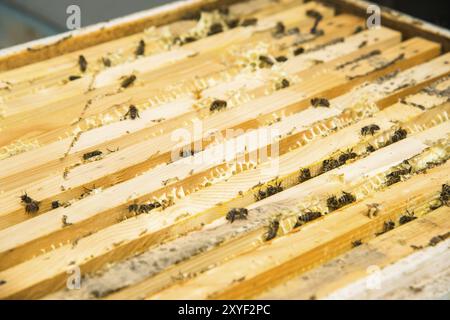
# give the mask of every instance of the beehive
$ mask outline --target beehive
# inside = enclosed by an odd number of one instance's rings
[[[367,4],[361,1],[250,0],[246,2],[226,1],[187,1],[141,13],[117,21],[25,45],[0,52],[0,298],[95,299],[194,299],[387,297],[436,296],[432,283],[448,270],[449,198],[449,133],[450,61],[448,32],[389,10],[383,12],[381,27],[367,29],[363,13]],[[424,290],[414,290],[418,276],[408,275],[375,292],[362,285],[374,270],[386,270],[394,277],[413,269],[428,275],[423,260],[436,266]]]

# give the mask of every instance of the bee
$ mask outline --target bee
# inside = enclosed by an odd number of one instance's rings
[[[339,161],[335,159],[327,159],[322,162],[322,172],[324,173],[332,170],[339,167],[340,165]]]
[[[151,204],[143,204],[139,206],[139,210],[138,213],[140,214],[144,213],[148,213],[149,212],[155,208],[153,203],[149,203]]]
[[[25,193],[20,197],[22,202],[26,204],[28,204],[32,202],[33,200],[32,198],[27,195],[27,193]]]
[[[5,284],[8,283],[4,280],[0,280],[0,286]]]
[[[392,221],[385,221],[383,227],[383,231],[380,233],[376,235],[380,235],[382,234],[390,231],[394,229],[395,227],[395,223]]]
[[[440,194],[439,199],[443,205],[449,206],[450,196],[450,187],[448,184],[444,184],[443,186],[442,184],[442,190]]]
[[[353,34],[356,34],[361,32],[365,30],[364,29],[362,26],[357,26],[354,31]]]
[[[218,23],[215,23],[211,25],[209,30],[207,34],[209,36],[217,34],[223,32],[223,28],[222,24]]]
[[[342,165],[344,164],[349,160],[357,158],[358,155],[350,149],[343,153],[339,156],[338,160],[341,166]]]
[[[54,201],[52,201],[51,205],[52,209],[56,209],[60,207],[61,206],[58,200]]]
[[[376,151],[375,147],[369,144],[366,148],[366,151],[369,153],[375,152]]]
[[[121,83],[121,87],[123,88],[127,88],[133,84],[137,78],[135,75],[133,75],[126,77]]]
[[[362,128],[361,129],[361,134],[362,136],[366,136],[370,134],[371,135],[373,136],[376,132],[380,130],[380,128],[379,126],[375,124],[371,124],[371,125],[366,126]]]
[[[301,168],[300,171],[299,178],[298,178],[300,183],[308,180],[311,179],[311,174],[310,169],[306,168]]]
[[[271,222],[268,227],[268,230],[265,236],[265,240],[267,241],[271,240],[276,237],[279,227],[279,222],[280,221],[276,220],[271,221]]]
[[[328,100],[324,98],[315,98],[311,99],[311,104],[315,107],[325,107],[329,108],[330,106],[330,104]]]
[[[352,247],[357,247],[362,245],[362,241],[360,240],[356,240],[352,242]]]
[[[278,38],[282,37],[284,35],[285,31],[285,25],[281,22],[277,22],[275,28],[274,32],[272,33],[273,37]]]
[[[303,47],[300,47],[296,48],[293,52],[294,56],[297,56],[304,53],[305,51],[305,49]]]
[[[79,69],[80,67],[81,72],[85,73],[84,72],[88,69],[87,68],[88,63],[86,59],[83,55],[80,55],[78,59]]]
[[[68,77],[69,81],[73,81],[77,80],[81,78],[81,76],[77,75],[72,75]]]
[[[407,131],[405,129],[401,128],[397,129],[399,130],[396,130],[391,138],[391,142],[394,143],[404,139],[407,137]]]
[[[259,58],[260,64],[260,68],[270,67],[274,65],[274,62],[269,57],[264,55],[260,55]]]
[[[218,111],[223,109],[227,107],[227,102],[223,100],[215,100],[211,103],[210,107],[210,111]]]
[[[340,204],[336,196],[332,196],[327,199],[327,206],[330,212],[334,211],[340,208]]]
[[[318,30],[317,29],[320,22],[323,18],[322,14],[319,12],[315,10],[308,10],[306,13],[308,17],[316,19],[315,20],[314,24],[310,31],[311,34],[317,34],[318,32]]]
[[[322,213],[321,212],[309,211],[299,216],[298,220],[305,223],[308,222],[312,221],[321,217],[322,215]]]
[[[266,192],[267,196],[271,196],[282,191],[283,191],[283,187],[281,186],[281,182],[278,182],[273,185],[269,185],[266,190]]]
[[[83,160],[88,160],[94,157],[100,156],[104,153],[102,151],[96,150],[95,151],[89,152],[84,154],[83,156]]]
[[[289,59],[285,56],[282,55],[277,57],[274,59],[278,62],[285,62]]]
[[[243,220],[247,219],[248,214],[248,210],[245,208],[233,208],[228,212],[226,216],[226,220],[230,221],[230,223],[232,223],[236,220]]]
[[[399,220],[399,224],[402,225],[410,222],[418,218],[416,217],[415,216],[413,211],[412,213],[407,210],[405,215],[402,215]]]
[[[139,209],[139,205],[137,204],[132,204],[128,206],[128,209],[129,213],[133,213],[131,212],[137,213]]]
[[[236,28],[239,24],[239,19],[235,18],[236,19],[231,19],[226,22],[229,29],[231,29]]]
[[[248,18],[244,19],[241,23],[241,26],[245,27],[249,26],[253,26],[257,24],[258,20],[255,18]]]
[[[287,79],[283,78],[281,82],[280,87],[281,89],[286,88],[290,86],[290,83]]]
[[[189,37],[185,37],[183,42],[181,43],[184,44],[193,42],[197,40],[198,39],[192,36],[187,36]]]
[[[294,27],[289,29],[288,29],[286,33],[289,35],[293,35],[298,34],[300,33],[300,29],[298,27]]]
[[[26,203],[25,209],[26,213],[32,214],[38,212],[39,210],[40,203],[34,200],[30,201],[32,202]]]
[[[105,67],[111,67],[112,63],[110,59],[106,57],[102,57],[102,62]]]
[[[355,196],[350,193],[345,192],[344,191],[342,195],[338,200],[340,208],[351,203],[355,202],[356,200]]]
[[[138,110],[134,105],[130,105],[129,108],[128,112],[125,114],[124,118],[125,118],[129,117],[130,119],[135,120],[136,118],[140,118],[139,112]]]
[[[389,186],[390,186],[401,181],[402,176],[406,175],[411,173],[412,169],[412,167],[407,168],[394,171],[390,173],[386,176],[386,185]]]
[[[135,51],[135,55],[137,56],[141,56],[145,54],[145,49],[146,45],[145,41],[141,39],[139,42],[139,43]]]

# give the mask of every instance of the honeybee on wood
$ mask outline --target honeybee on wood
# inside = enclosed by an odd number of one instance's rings
[[[449,206],[450,196],[450,187],[448,184],[444,184],[443,186],[442,184],[442,190],[440,194],[439,199],[443,205]]]
[[[300,168],[299,181],[299,182],[303,182],[308,180],[311,179],[311,173],[309,168],[302,168],[301,170]]]
[[[248,18],[244,19],[241,23],[241,26],[245,27],[249,26],[253,26],[257,24],[258,20],[255,18]]]
[[[339,167],[340,165],[339,161],[335,159],[327,159],[322,162],[322,172],[324,173],[332,170]]]
[[[351,203],[355,202],[356,200],[355,196],[350,193],[348,193],[344,191],[342,195],[338,200],[340,207],[342,207]]]
[[[374,135],[376,132],[380,130],[380,128],[379,126],[375,124],[371,124],[371,125],[366,126],[362,128],[361,129],[361,135],[365,136],[368,135]]]
[[[274,38],[279,38],[283,36],[285,32],[285,25],[281,22],[277,22],[275,26],[275,28],[272,34]]]
[[[137,204],[132,204],[128,206],[128,209],[129,213],[133,213],[131,212],[137,213],[139,209],[139,205]]]
[[[68,77],[69,81],[73,81],[77,80],[81,78],[81,76],[77,75],[72,75]]]
[[[211,25],[209,30],[207,34],[209,36],[217,34],[223,32],[223,28],[222,24],[218,23],[215,23]]]
[[[260,65],[259,63],[260,68],[266,68],[270,67],[274,65],[274,63],[270,57],[264,55],[260,55],[259,57]]]
[[[397,129],[399,130],[396,130],[391,138],[391,142],[394,143],[404,139],[407,137],[407,131],[405,129],[401,128]]]
[[[325,98],[315,98],[311,99],[311,104],[315,107],[330,107],[330,105],[329,101]]]
[[[139,210],[138,213],[147,213],[154,209],[154,205],[151,203],[149,204],[143,204],[139,206]]]
[[[402,225],[410,222],[418,218],[414,215],[414,212],[409,212],[407,209],[406,214],[402,215],[399,220],[399,224]]]
[[[310,222],[319,218],[322,216],[322,213],[317,211],[309,211],[304,213],[298,217],[298,220],[295,226],[296,227],[303,225],[305,223]]]
[[[231,29],[236,28],[239,24],[239,19],[235,18],[234,19],[230,19],[226,21],[226,23],[229,29]]]
[[[218,111],[223,109],[227,107],[227,102],[223,100],[215,100],[211,103],[210,107],[210,111]]]
[[[366,148],[366,152],[371,153],[376,151],[376,148],[373,146],[369,144]]]
[[[32,202],[26,203],[25,209],[26,213],[32,214],[38,212],[39,210],[40,203],[34,200],[30,201]]]
[[[362,245],[362,240],[356,240],[352,242],[352,247],[357,247]]]
[[[131,75],[127,77],[121,82],[121,87],[123,88],[127,88],[133,84],[137,78],[135,75]]]
[[[111,67],[112,63],[110,59],[106,57],[102,57],[102,62],[105,67]]]
[[[248,210],[245,208],[233,208],[228,212],[226,216],[226,220],[230,221],[230,223],[232,223],[236,220],[242,220],[247,219],[248,214]]]
[[[80,55],[78,59],[78,63],[79,65],[80,71],[84,73],[87,69],[88,63],[86,59],[83,55]]]
[[[27,193],[25,193],[20,197],[22,202],[26,204],[29,203],[30,203],[34,200],[32,198],[27,195]]]
[[[145,41],[141,39],[139,42],[139,43],[135,51],[135,55],[137,56],[141,56],[145,54],[145,49],[146,45]]]
[[[334,211],[340,208],[340,204],[336,196],[332,196],[327,199],[327,206],[330,212]]]
[[[278,220],[275,220],[271,221],[268,227],[268,230],[265,236],[265,240],[267,241],[271,240],[276,237],[279,227],[279,222]]]
[[[284,77],[281,82],[280,88],[282,88],[280,89],[286,88],[290,86],[290,82],[286,79]]]
[[[289,59],[285,56],[282,55],[277,57],[274,59],[278,62],[285,62]]]
[[[130,119],[135,120],[136,118],[140,118],[140,117],[138,109],[134,105],[130,105],[128,110],[124,117],[124,118],[128,118],[129,117]]]
[[[357,158],[358,155],[351,149],[349,149],[341,154],[338,159],[340,165],[346,164],[345,163],[349,160],[351,160]]]
[[[305,49],[303,47],[299,47],[295,49],[294,50],[293,52],[294,56],[297,56],[305,52]]]
[[[60,207],[60,204],[58,200],[54,201],[52,201],[51,205],[52,209],[56,209]]]
[[[409,168],[402,169],[394,171],[390,173],[386,176],[386,185],[389,186],[390,186],[401,181],[403,176],[411,173],[412,169],[411,165]]]
[[[88,160],[94,157],[100,156],[104,153],[102,151],[96,150],[95,151],[89,152],[84,154],[83,156],[83,160]]]
[[[377,234],[377,236],[383,234],[392,230],[395,228],[395,223],[392,221],[386,221],[385,223],[384,221],[383,227],[383,231]]]

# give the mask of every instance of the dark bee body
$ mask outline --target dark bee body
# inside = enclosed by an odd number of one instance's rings
[[[369,153],[375,152],[376,151],[375,147],[371,146],[373,145],[369,145],[366,147],[366,151]]]
[[[357,26],[355,29],[355,30],[353,34],[356,34],[361,32],[365,30],[364,29],[362,26]]]
[[[315,10],[308,10],[307,12],[307,16],[311,18],[314,18],[315,20],[314,24],[310,31],[311,34],[316,34],[318,33],[318,29],[317,29],[320,22],[323,18],[322,14],[319,12]]]
[[[407,210],[406,214],[401,216],[399,220],[399,224],[402,225],[403,225],[412,221],[418,218],[413,215],[415,214],[408,211]]]
[[[76,75],[72,75],[68,77],[69,81],[73,81],[77,80],[81,78],[81,76]]]
[[[228,27],[228,28],[232,29],[237,27],[239,24],[239,19],[235,18],[236,19],[231,19],[226,22]]]
[[[139,209],[139,205],[137,204],[132,204],[128,206],[128,210],[131,214],[131,212],[137,213]]]
[[[402,176],[406,175],[411,173],[412,167],[408,167],[410,168],[397,170],[396,171],[389,173],[386,177],[386,185],[389,186],[390,186],[401,181]]]
[[[282,191],[283,191],[283,187],[281,186],[281,182],[277,182],[276,184],[267,186],[266,190],[264,191],[261,189],[259,190],[255,196],[255,199],[258,201],[271,196]]]
[[[226,216],[226,220],[230,221],[230,223],[232,223],[236,220],[243,220],[247,219],[248,214],[248,210],[245,208],[233,208],[228,212]]]
[[[146,45],[145,41],[141,39],[139,42],[139,43],[135,51],[135,55],[137,56],[141,56],[145,54],[145,49]]]
[[[362,245],[362,241],[360,240],[356,240],[352,242],[352,247],[357,247]]]
[[[303,214],[304,215],[299,216],[298,220],[302,222],[309,222],[319,218],[323,215],[322,214],[321,212],[316,212],[310,211]]]
[[[324,173],[332,170],[339,167],[340,165],[339,161],[335,159],[327,159],[322,162],[322,172]]]
[[[330,212],[334,211],[340,208],[340,204],[336,196],[333,196],[327,199],[327,206]]]
[[[279,56],[274,59],[278,62],[285,62],[289,59],[285,56]]]
[[[281,22],[277,22],[274,32],[272,34],[275,38],[279,38],[283,36],[285,32],[285,25]]]
[[[134,75],[130,75],[132,76],[127,77],[122,81],[121,86],[123,88],[127,88],[134,83],[137,77]]]
[[[355,195],[354,197],[351,193],[343,192],[342,196],[341,196],[338,201],[341,208],[342,207],[351,203],[355,202],[356,200]]]
[[[407,131],[405,129],[399,128],[401,129],[396,130],[391,138],[391,142],[394,143],[404,139],[407,137]]]
[[[274,65],[274,62],[268,57],[264,55],[260,55],[259,58],[260,63],[260,67],[263,68],[270,67]]]
[[[136,118],[140,118],[139,112],[137,108],[133,105],[130,105],[129,108],[128,112],[125,114],[125,118],[129,117],[130,119],[135,120]]]
[[[303,182],[308,180],[311,179],[311,173],[309,169],[307,168],[302,168],[300,171],[299,178],[299,182]]]
[[[227,102],[223,100],[215,100],[211,103],[210,107],[210,111],[218,111],[223,109],[227,107]]]
[[[395,227],[395,223],[392,221],[386,221],[388,222],[384,222],[383,229],[384,230],[380,233],[376,235],[380,235],[382,234],[390,231],[394,229]]]
[[[330,107],[330,104],[328,100],[324,98],[315,98],[311,99],[311,104],[315,107]]]
[[[111,67],[112,63],[110,59],[106,57],[103,57],[102,60],[104,66],[107,67]]]
[[[209,36],[217,34],[223,32],[223,28],[222,24],[218,23],[215,23],[211,25],[207,35]]]
[[[282,79],[280,86],[281,89],[286,88],[290,86],[290,82],[286,79]]]
[[[439,199],[443,205],[449,206],[450,196],[450,186],[446,184],[442,185],[442,191],[441,191]]]
[[[102,151],[96,150],[95,151],[89,152],[83,155],[83,160],[90,160],[88,159],[95,157],[100,156],[104,153]]]
[[[294,56],[297,56],[305,52],[305,49],[303,47],[300,47],[296,48],[293,52]]]
[[[34,200],[32,198],[27,195],[27,193],[26,193],[20,197],[22,202],[26,204],[30,203]]]
[[[279,227],[279,221],[275,220],[269,224],[267,233],[266,234],[265,240],[268,241],[276,237]]]
[[[58,200],[54,201],[52,201],[51,205],[52,209],[56,209],[60,207],[60,204]]]
[[[32,200],[31,202],[26,204],[25,209],[26,213],[32,214],[38,212],[39,210],[39,202]]]
[[[365,136],[371,134],[369,135],[374,135],[376,132],[380,130],[380,127],[378,125],[374,124],[366,126],[361,129],[361,135]]]
[[[80,71],[84,73],[87,69],[88,62],[87,62],[86,58],[82,55],[80,55],[78,59],[78,63],[79,65]]]
[[[351,160],[357,158],[357,154],[350,149],[350,150],[347,151],[343,153],[339,156],[338,160],[340,164],[341,165],[345,164],[348,160]]]
[[[153,203],[149,203],[151,204],[143,204],[139,206],[139,210],[138,213],[140,214],[144,213],[148,213],[149,212],[155,208]]]
[[[241,23],[241,26],[245,27],[249,26],[253,26],[257,24],[258,20],[255,18],[246,18],[248,19],[244,19]]]

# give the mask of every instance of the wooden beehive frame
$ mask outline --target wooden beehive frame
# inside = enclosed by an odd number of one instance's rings
[[[123,283],[113,284],[93,297],[122,298],[248,298],[264,295],[265,290],[292,278],[350,249],[355,241],[382,241],[374,237],[389,220],[398,220],[406,210],[413,210],[416,218],[449,215],[445,206],[435,210],[442,184],[448,183],[449,102],[449,35],[446,31],[390,10],[383,11],[383,28],[355,33],[355,27],[364,25],[364,20],[348,13],[362,14],[369,3],[354,0],[311,2],[282,1],[278,4],[258,0],[261,6],[248,9],[248,16],[258,16],[258,26],[250,32],[242,28],[196,41],[170,51],[159,48],[156,41],[147,41],[153,54],[136,60],[122,60],[111,69],[89,70],[78,82],[59,81],[76,72],[77,65],[72,62],[82,53],[91,61],[100,58],[104,48],[122,47],[130,55],[147,27],[169,24],[174,35],[193,26],[192,21],[176,22],[200,8],[218,8],[238,1],[187,1],[144,12],[108,23],[0,51],[0,77],[22,80],[10,89],[6,80],[1,87],[6,108],[3,112],[1,146],[8,147],[18,141],[38,142],[30,148],[9,154],[0,161],[0,292],[1,298],[65,297],[64,285],[68,266],[77,265],[86,273],[102,270],[104,266],[139,253],[156,251],[177,241],[181,248],[203,233],[223,239],[205,249],[193,249],[188,259],[181,264],[169,263],[154,274],[144,275],[126,289]],[[171,134],[174,129],[185,128],[191,135],[190,122],[198,118],[205,133],[215,129],[224,134],[228,128],[263,132],[277,129],[278,135],[265,142],[264,148],[279,147],[278,174],[271,172],[272,160],[254,154],[252,146],[232,153],[245,161],[215,159],[212,163],[198,163],[195,159],[214,158],[214,152],[248,134],[222,141],[205,136],[184,147],[202,146],[190,158],[193,162],[172,161],[175,145]],[[265,51],[269,56],[288,55],[290,60],[275,71],[260,70],[246,79],[238,56],[220,51],[231,46],[257,46],[261,40],[275,45]],[[274,38],[271,31],[277,21],[309,31],[315,20],[306,14],[312,8],[324,16],[325,36],[305,38],[302,45],[305,52],[297,56],[290,52],[294,37]],[[225,222],[224,217],[230,208],[246,207],[249,211],[248,228],[239,232]],[[343,191],[353,194],[358,202],[333,214],[325,202],[332,195],[342,195]],[[163,210],[133,217],[127,212],[130,205],[155,200],[163,204]],[[294,230],[298,217],[310,208],[330,215]],[[357,153],[356,159],[324,172],[323,161],[340,157],[347,149]],[[130,103],[138,105],[145,124],[118,121]],[[26,215],[19,196],[25,192],[39,200],[39,215]],[[407,179],[386,188],[388,174],[402,169],[406,160],[412,166]],[[221,112],[211,112],[204,105],[219,97],[229,99],[229,106]],[[196,65],[200,80],[180,83],[176,93],[170,85],[180,77],[188,76]],[[135,73],[136,68],[145,68],[138,76],[138,85],[120,89],[123,78]],[[277,220],[281,226],[275,233],[280,238],[266,243],[267,223]],[[265,199],[257,198],[261,191],[279,184],[285,191]],[[361,128],[375,123],[381,128],[379,134],[361,139]],[[99,149],[109,151],[95,161],[80,161],[86,153]],[[390,141],[400,127],[407,130],[408,138],[390,145]],[[326,97],[330,108],[310,107],[313,97]],[[383,208],[376,218],[366,216],[367,210],[375,202]],[[299,181],[299,168],[309,169],[313,179]],[[114,114],[112,122],[97,122],[97,115]],[[278,90],[279,79],[289,79],[289,87]],[[239,87],[244,87],[236,98],[225,95]],[[68,207],[52,209],[52,202],[56,199]],[[53,79],[44,72],[46,66],[55,68]],[[212,231],[203,231],[203,224],[219,226]],[[44,82],[29,80],[31,72]],[[249,266],[237,272],[231,271],[242,265]],[[340,226],[329,235],[330,226]],[[446,230],[444,224],[432,232]],[[170,87],[165,91],[156,88],[163,85]],[[276,286],[269,294],[278,295]],[[257,258],[258,266],[249,267]],[[32,121],[36,127],[28,133]],[[397,260],[407,254],[396,254]]]

